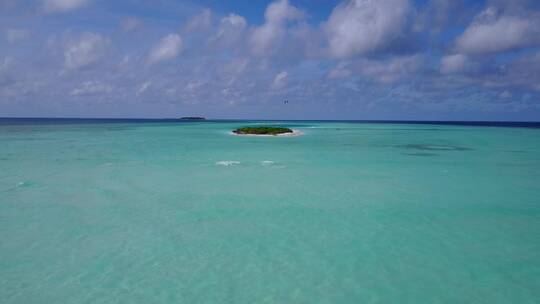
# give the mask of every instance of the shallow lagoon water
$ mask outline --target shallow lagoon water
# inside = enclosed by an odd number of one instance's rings
[[[228,133],[246,122],[132,123],[38,124],[5,124],[0,126],[0,293],[1,303],[539,303],[540,292],[540,129],[467,126],[301,122],[281,123],[304,132],[303,137],[234,137]]]

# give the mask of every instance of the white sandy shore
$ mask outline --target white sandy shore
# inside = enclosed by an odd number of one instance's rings
[[[304,135],[304,133],[298,130],[293,130],[295,129],[291,130],[294,132],[290,133],[284,133],[276,135],[262,134],[237,134],[231,131],[230,133],[231,135],[240,136],[246,136],[265,137],[288,137]]]

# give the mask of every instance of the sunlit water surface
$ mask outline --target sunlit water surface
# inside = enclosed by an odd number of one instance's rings
[[[252,123],[240,122],[168,123],[4,124],[0,128],[0,303],[540,303],[540,129],[430,125],[292,122],[281,123],[305,133],[297,137],[241,137],[228,134],[234,128]]]

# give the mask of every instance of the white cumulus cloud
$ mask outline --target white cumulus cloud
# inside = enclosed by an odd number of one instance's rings
[[[288,78],[288,72],[284,71],[282,71],[276,75],[272,83],[271,88],[275,90],[279,90],[284,88],[286,86]]]
[[[218,46],[218,48],[226,48],[230,50],[233,49],[230,47],[239,47],[242,43],[244,41],[245,31],[247,27],[247,23],[244,17],[232,13],[227,16],[223,17],[220,21],[215,34],[209,41],[212,44]]]
[[[351,75],[352,73],[352,71],[348,68],[347,68],[346,64],[340,63],[340,64],[331,70],[329,72],[327,75],[328,78],[333,79],[345,78]]]
[[[219,26],[217,36],[220,37],[230,35],[231,31],[233,33],[241,32],[247,27],[247,23],[244,17],[234,14],[230,14],[227,16],[222,18]]]
[[[325,26],[329,42],[329,50],[331,55],[336,58],[344,58],[375,51],[387,46],[394,40],[401,36],[406,23],[409,10],[409,2],[406,0],[353,0],[340,4],[334,9]]]
[[[245,18],[239,15],[230,13],[232,14],[230,14],[222,19],[221,21],[222,25],[224,23],[229,24],[232,26],[243,28],[246,27],[247,24]]]
[[[186,26],[187,31],[192,31],[205,30],[209,29],[212,25],[212,14],[211,10],[207,9],[203,9],[200,13],[196,15],[188,22],[187,27]]]
[[[489,7],[479,14],[456,41],[456,47],[458,51],[469,54],[477,54],[501,52],[533,45],[540,43],[540,16],[525,16],[499,15],[494,7]]]
[[[89,0],[43,0],[43,8],[45,12],[50,13],[61,12],[65,12],[81,8],[88,4]]]
[[[79,38],[69,43],[64,52],[64,63],[66,68],[71,69],[75,69],[87,67],[98,62],[103,56],[109,43],[108,39],[98,34],[92,33],[83,33]]]
[[[155,63],[163,61],[168,60],[174,59],[176,57],[182,52],[183,44],[182,38],[176,34],[169,34],[161,39],[157,45],[152,49],[149,55],[148,60],[149,63]]]
[[[441,62],[440,69],[441,73],[446,74],[460,72],[466,69],[468,62],[468,57],[462,54],[452,54],[454,55],[449,55],[442,57]]]
[[[129,17],[122,20],[121,25],[122,30],[129,32],[133,31],[137,29],[141,26],[142,22],[137,18],[133,17]]]
[[[109,93],[113,90],[113,87],[107,84],[104,84],[100,82],[92,81],[88,81],[83,83],[80,87],[73,89],[70,93],[70,95],[75,96],[83,96],[100,94]]]
[[[251,38],[251,44],[255,53],[265,53],[275,47],[275,43],[281,39],[282,39],[286,32],[287,21],[297,20],[303,18],[304,14],[301,10],[289,4],[288,0],[280,0],[272,3],[268,6],[265,12],[265,23],[261,26],[254,29]]]
[[[151,81],[146,81],[140,86],[136,93],[136,96],[139,96],[148,90],[152,83]]]
[[[7,29],[6,31],[6,35],[7,41],[10,43],[14,43],[23,40],[27,38],[29,34],[29,31],[24,29]]]
[[[423,66],[423,58],[419,55],[412,55],[410,56],[401,56],[392,58],[385,61],[371,60],[360,60],[358,65],[360,74],[371,77],[382,83],[390,83],[402,78],[413,75]]]

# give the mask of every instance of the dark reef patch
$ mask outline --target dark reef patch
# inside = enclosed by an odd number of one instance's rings
[[[419,152],[417,153],[402,153],[403,155],[414,156],[430,157],[434,156],[438,156],[440,154],[432,153],[426,153]]]
[[[429,151],[467,151],[474,150],[468,147],[449,145],[427,144],[407,144],[405,145],[400,145],[396,147],[401,148],[408,149],[412,150]]]

